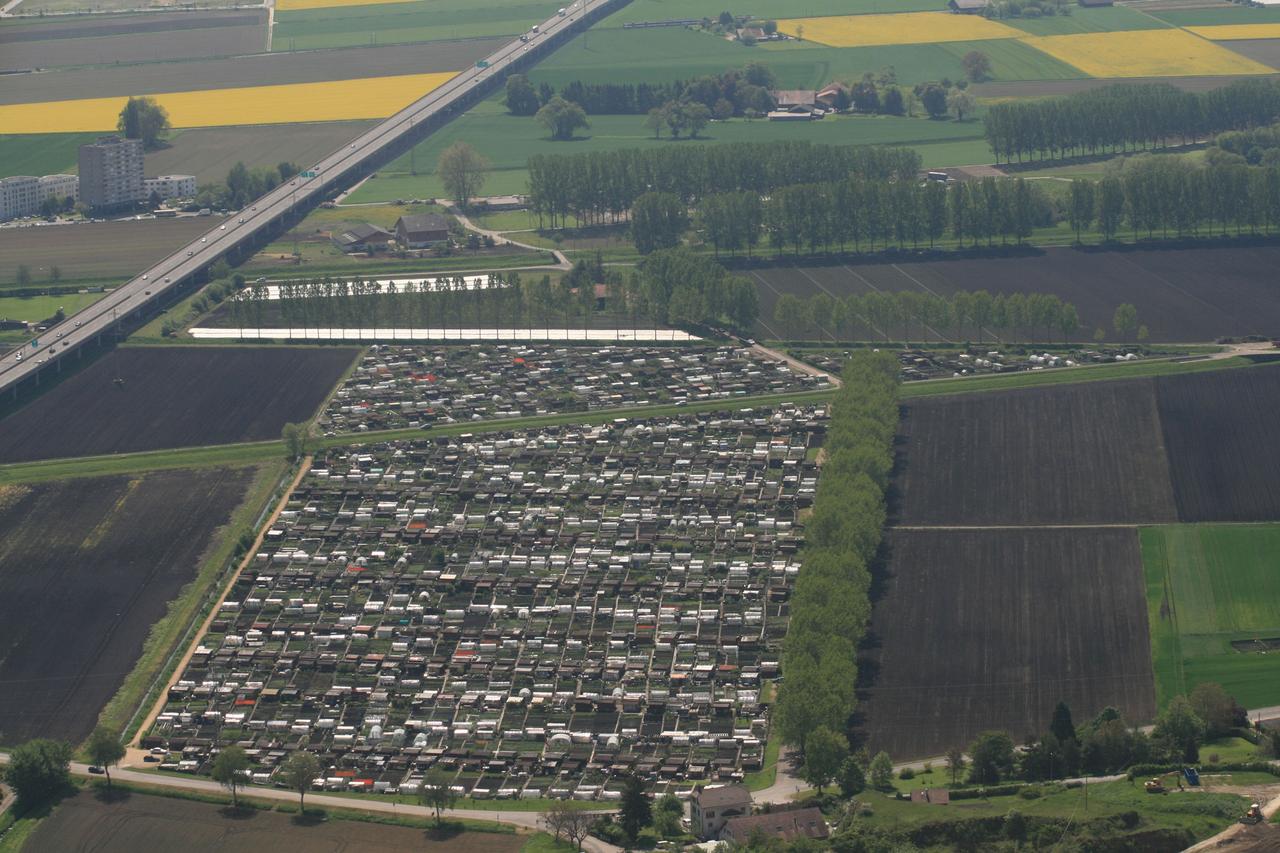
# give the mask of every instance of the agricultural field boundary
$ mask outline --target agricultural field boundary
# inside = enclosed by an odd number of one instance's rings
[[[241,559],[228,565],[221,583],[214,585],[211,581],[202,585],[209,590],[201,604],[200,611],[205,617],[197,622],[194,618],[186,620],[189,627],[183,635],[181,644],[174,645],[163,672],[157,673],[145,697],[136,703],[136,708],[125,733],[131,746],[136,748],[143,733],[149,728],[167,700],[168,690],[187,666],[201,637],[205,635],[218,612],[217,607],[225,599],[245,568],[254,558],[261,547],[266,534],[285,508],[291,496],[310,467],[312,456],[306,456],[300,461],[288,486],[281,491],[277,491],[284,480],[286,471],[279,471],[271,497],[276,499],[274,508],[264,524],[261,511],[257,518],[252,546],[246,549]],[[233,528],[224,533],[224,547],[230,550],[229,543],[235,543]],[[139,723],[138,714],[149,707],[145,717]],[[182,656],[175,661],[174,657],[180,650]]]
[[[166,614],[152,626],[141,656],[116,693],[104,708],[98,722],[111,731],[129,732],[136,722],[137,710],[155,690],[156,685],[173,666],[174,654],[189,645],[190,630],[199,613],[213,606],[210,593],[220,588],[215,581],[231,567],[238,530],[258,526],[285,476],[283,460],[271,464],[261,465],[245,496],[226,525],[211,536],[211,550],[202,557],[196,576],[168,606]],[[132,716],[125,723],[124,715],[131,712]]]
[[[29,483],[66,478],[171,469],[238,465],[281,458],[285,447],[279,440],[86,457],[53,459],[0,465],[0,484]],[[594,411],[454,424],[428,430],[406,429],[317,437],[311,442],[314,449],[364,445],[384,441],[465,434],[479,434],[570,423],[599,423],[618,418],[643,418],[795,402],[813,402],[827,399],[834,392],[830,389],[797,393],[723,399],[682,406],[669,405],[613,408]],[[937,380],[904,384],[899,395],[904,399],[951,394],[964,394],[1081,382],[1111,380],[1250,367],[1255,365],[1239,356],[1227,359],[1097,366],[1003,376]]]

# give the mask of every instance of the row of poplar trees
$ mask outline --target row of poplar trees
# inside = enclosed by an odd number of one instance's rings
[[[807,740],[820,729],[843,735],[856,703],[857,648],[866,631],[870,612],[870,564],[879,550],[886,514],[885,495],[893,462],[893,440],[898,420],[899,365],[891,353],[856,351],[842,370],[843,384],[834,397],[813,513],[806,523],[802,564],[790,606],[790,621],[782,656],[783,679],[773,710],[773,723],[783,742],[804,749]]]

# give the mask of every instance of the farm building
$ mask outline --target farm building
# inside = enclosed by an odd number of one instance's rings
[[[1078,4],[1083,7],[1109,7],[1114,5],[1114,0],[1077,0]]]
[[[980,14],[984,12],[989,5],[989,0],[948,0],[948,8],[953,12],[964,14]]]
[[[331,240],[342,252],[359,252],[384,250],[389,244],[394,242],[395,238],[390,232],[376,226],[366,223],[362,223],[345,228],[333,234]]]
[[[735,783],[762,767],[769,724],[761,687],[776,676],[802,534],[799,520],[813,501],[818,473],[812,457],[826,427],[823,407],[783,407],[451,437],[329,451],[317,457],[179,675],[144,745],[166,745],[172,756],[161,769],[206,771],[216,743],[241,742],[254,763],[255,780],[265,782],[290,752],[304,747],[320,754],[329,790],[412,792],[430,768],[443,768],[456,792],[479,798],[553,797],[610,801],[620,797],[622,774],[636,773],[654,789],[677,791],[701,782]]]
[[[397,241],[406,248],[423,248],[447,241],[449,237],[449,221],[439,214],[418,214],[400,217],[395,224],[395,232]]]
[[[779,111],[810,111],[818,107],[817,93],[813,90],[780,90],[770,92]]]
[[[809,121],[814,119],[815,115],[811,112],[796,112],[781,110],[767,112],[767,119],[770,121]]]

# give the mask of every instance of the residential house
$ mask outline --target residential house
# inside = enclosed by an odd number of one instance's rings
[[[823,839],[829,836],[829,828],[820,809],[811,807],[732,818],[727,822],[720,834],[720,840],[732,844],[742,844],[758,833],[766,837],[787,841],[803,837],[814,839]]]
[[[750,815],[752,802],[750,792],[744,785],[720,785],[700,788],[695,792],[690,801],[690,820],[693,831],[703,840],[712,840],[718,838],[722,830],[730,819]]]

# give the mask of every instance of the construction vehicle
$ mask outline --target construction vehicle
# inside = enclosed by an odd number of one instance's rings
[[[1243,816],[1240,818],[1240,822],[1246,824],[1257,824],[1263,821],[1264,817],[1259,803],[1253,803]]]
[[[1167,793],[1167,789],[1164,785],[1160,778],[1154,778],[1144,783],[1144,789],[1147,794],[1160,794]]]

